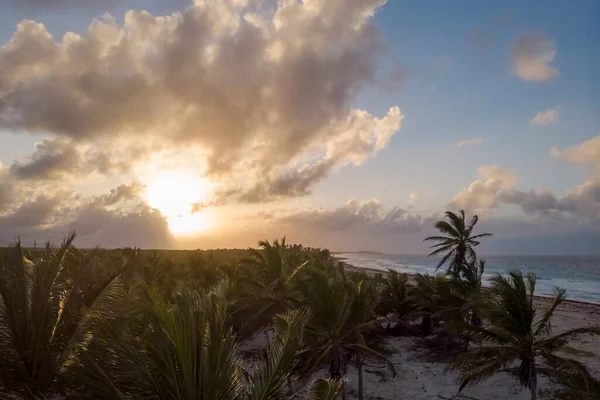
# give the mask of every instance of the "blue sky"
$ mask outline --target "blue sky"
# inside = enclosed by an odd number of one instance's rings
[[[328,154],[339,147],[345,131],[314,131],[282,133],[266,138],[267,126],[254,126],[254,136],[233,130],[231,140],[247,143],[273,143],[272,157],[289,152],[289,162],[237,155],[240,171],[229,175],[210,173],[203,150],[224,152],[223,144],[198,133],[193,142],[179,143],[168,151],[182,153],[174,158],[196,160],[176,166],[198,171],[198,182],[210,182],[209,188],[198,201],[214,226],[226,226],[220,231],[206,229],[183,239],[173,232],[165,232],[170,247],[247,245],[226,218],[247,220],[246,235],[275,235],[278,228],[300,239],[321,240],[324,245],[350,248],[362,238],[369,237],[374,248],[390,252],[406,251],[377,236],[391,228],[399,240],[410,233],[421,238],[438,212],[461,207],[490,220],[490,227],[498,226],[504,247],[491,250],[524,253],[523,249],[516,249],[519,233],[535,239],[536,249],[543,248],[544,237],[549,234],[548,252],[555,251],[553,225],[567,226],[556,234],[566,238],[600,237],[600,163],[596,144],[600,129],[599,29],[600,5],[597,1],[527,1],[488,2],[472,1],[389,1],[379,9],[376,0],[357,6],[376,9],[375,17],[367,23],[382,33],[375,43],[383,52],[373,54],[356,42],[373,40],[364,26],[357,32],[350,30],[325,31],[313,41],[327,41],[353,61],[336,73],[356,73],[356,82],[343,82],[348,91],[326,112],[336,112],[314,123],[339,123],[355,110],[365,110],[374,118],[383,118],[391,107],[397,106],[404,117],[391,137],[378,126],[368,140],[365,133],[356,133],[370,148],[369,153],[355,148],[332,160]],[[62,131],[46,121],[19,120],[18,127],[0,124],[0,158],[5,174],[1,179],[24,192],[34,183],[23,178],[28,171],[45,168],[35,172],[39,191],[0,209],[0,224],[33,198],[55,199],[60,205],[55,179],[60,179],[79,203],[72,211],[49,216],[35,228],[22,229],[26,234],[48,237],[81,222],[78,216],[90,206],[114,216],[135,218],[153,207],[143,188],[151,186],[164,154],[155,149],[172,145],[158,139],[167,133],[157,128],[150,140],[137,138],[128,130],[107,132],[105,127],[83,139],[65,125]],[[147,10],[152,18],[195,7],[184,1],[109,1],[94,6],[78,5],[65,0],[41,7],[35,1],[8,4],[0,18],[0,43],[9,43],[18,24],[27,18],[42,23],[58,44],[67,31],[85,36],[90,22],[110,12],[120,27],[128,10]],[[55,159],[82,161],[90,151],[103,152],[108,143],[121,150],[152,142],[153,148],[140,151],[148,156],[118,161],[125,166],[117,172],[86,164],[86,174],[56,168]],[[0,97],[20,99],[26,85],[38,85],[58,71],[43,76],[20,78],[26,64],[0,75]],[[137,185],[141,188],[128,204],[92,205],[101,195],[120,185]],[[309,88],[341,83],[327,69],[306,78],[307,97]],[[234,9],[239,18],[250,10],[272,19],[275,2],[263,6]],[[289,105],[318,116],[317,97],[307,103],[294,98]],[[309,17],[317,21],[344,4],[334,0]],[[16,103],[9,112],[37,115],[30,102]],[[344,231],[322,229],[342,214],[348,223]],[[326,168],[303,186],[295,180],[314,168]],[[48,137],[54,150],[34,154],[35,144]],[[531,123],[536,114],[551,111],[552,119],[541,124]],[[396,206],[406,213],[390,227],[389,218]],[[566,246],[563,252],[594,252],[592,243],[584,248]],[[103,241],[103,227],[97,226],[88,240]],[[381,150],[371,140],[380,135],[390,142]],[[23,79],[20,85],[2,87],[2,79]],[[325,52],[313,57],[321,57],[323,69],[332,54]],[[193,128],[201,132],[209,124],[199,121]],[[242,188],[240,198],[232,197],[233,187]],[[10,233],[20,233],[19,224],[12,222]],[[102,113],[102,98],[91,99]],[[104,79],[118,79],[113,68]],[[154,214],[169,219],[164,210],[156,209]],[[73,80],[83,71],[74,65]],[[333,23],[342,28],[347,21],[341,19]],[[290,149],[291,143],[303,143],[302,147]],[[352,70],[362,60],[365,68]],[[299,160],[315,158],[314,165]],[[519,43],[525,48],[515,57]],[[123,123],[136,122],[125,115]],[[420,223],[412,230],[413,218]],[[311,8],[308,0],[301,10]],[[511,233],[511,220],[517,233]]]

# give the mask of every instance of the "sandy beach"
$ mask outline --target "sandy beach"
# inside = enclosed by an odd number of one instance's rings
[[[389,358],[397,372],[395,377],[385,370],[366,368],[364,376],[365,399],[382,400],[402,399],[411,400],[449,399],[464,400],[529,400],[529,391],[520,388],[517,378],[508,373],[502,373],[473,387],[466,389],[458,395],[458,374],[446,372],[446,362],[432,359],[430,350],[426,347],[424,342],[428,338],[412,337],[389,337],[385,340],[390,351]],[[600,326],[600,305],[571,301],[566,301],[556,310],[552,323],[554,334],[573,328],[593,325]],[[588,366],[593,376],[600,377],[600,339],[593,337],[584,337],[571,342],[571,348],[578,349],[562,355],[578,360]],[[539,399],[546,400],[554,399],[561,400],[554,394],[561,386],[540,375],[539,380]],[[349,398],[356,398],[357,374],[354,368],[350,367],[347,373]],[[541,308],[549,300],[540,297],[536,299]],[[380,274],[381,270],[368,270],[368,274]],[[349,270],[365,271],[364,269],[348,266]]]

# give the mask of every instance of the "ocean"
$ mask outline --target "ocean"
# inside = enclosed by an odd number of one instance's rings
[[[536,294],[544,296],[551,295],[554,287],[560,287],[567,290],[567,299],[600,304],[600,257],[572,256],[481,256],[487,262],[484,279],[488,279],[494,275],[507,273],[510,269],[519,269],[524,273],[532,272],[537,275]],[[391,269],[401,272],[411,273],[434,274],[439,258],[432,258],[416,255],[393,255],[370,253],[340,253],[335,255],[348,263],[357,267],[377,269],[384,271]],[[437,273],[443,273],[444,267]]]

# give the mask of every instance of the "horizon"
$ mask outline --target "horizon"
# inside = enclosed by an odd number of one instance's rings
[[[171,250],[255,247],[258,240],[288,237],[289,241],[322,248],[365,249],[388,255],[429,254],[424,238],[435,233],[434,223],[449,209],[481,217],[474,233],[492,232],[480,245],[481,252],[502,256],[600,256],[600,49],[594,39],[600,36],[600,2],[584,0],[572,5],[559,1],[485,3],[432,1],[427,8],[417,2],[318,0],[263,1],[251,0],[123,0],[89,3],[66,0],[6,0],[0,20],[0,247],[21,237],[24,243],[58,241],[70,231],[78,232],[77,247],[138,248]]]

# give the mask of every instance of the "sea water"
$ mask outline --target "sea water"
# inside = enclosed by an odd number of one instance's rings
[[[572,256],[503,256],[480,257],[486,261],[484,279],[488,280],[493,276],[499,274],[505,274],[510,270],[519,269],[525,274],[531,272],[537,275],[536,294],[546,296],[551,295],[555,287],[567,289],[567,298],[571,300],[600,303],[600,257]],[[353,266],[375,269],[385,271],[392,269],[399,272],[428,274],[434,274],[439,258],[414,255],[394,255],[367,253],[344,253],[335,255]],[[441,267],[437,274],[444,274],[445,268]]]

